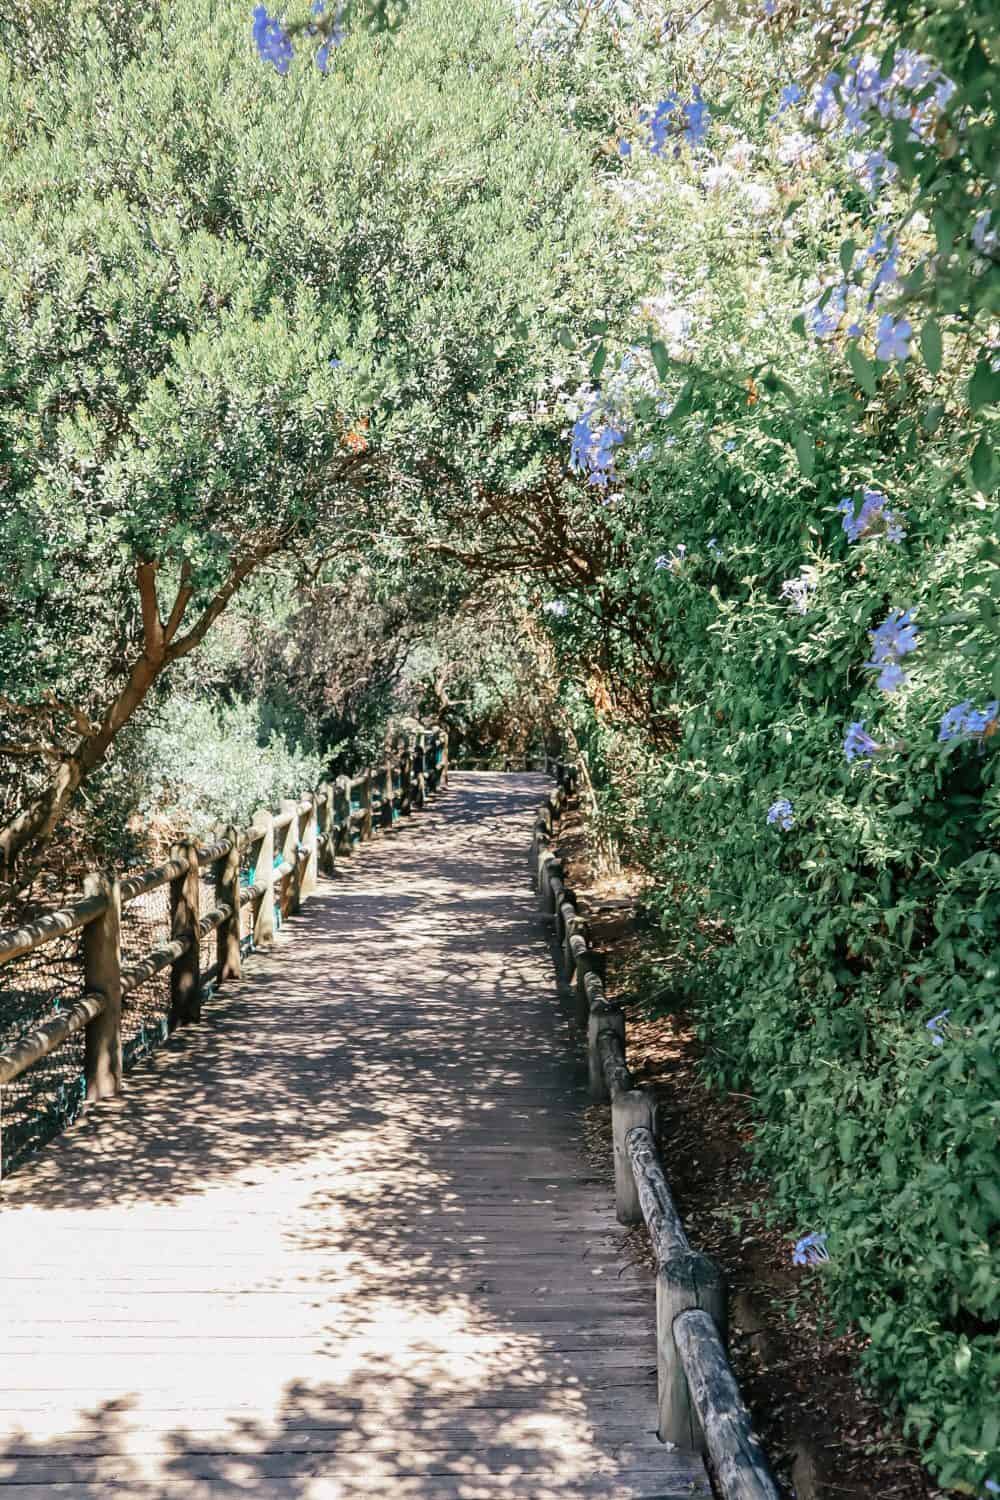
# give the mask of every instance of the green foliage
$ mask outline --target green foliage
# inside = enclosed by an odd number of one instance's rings
[[[1000,1022],[995,1001],[1000,943],[1000,709],[1000,541],[996,521],[996,265],[967,241],[943,258],[933,206],[961,198],[966,236],[991,182],[980,148],[992,116],[967,115],[968,131],[935,177],[927,141],[877,204],[864,201],[841,137],[797,135],[777,104],[779,88],[807,71],[811,41],[788,7],[777,58],[737,26],[711,36],[744,96],[715,110],[706,150],[650,153],[641,129],[613,188],[629,208],[621,243],[660,237],[663,279],[646,301],[647,321],[620,317],[604,340],[629,354],[608,359],[601,385],[568,411],[623,432],[610,480],[600,469],[592,523],[611,537],[598,585],[559,585],[564,611],[549,625],[566,681],[565,698],[608,810],[658,878],[660,912],[688,967],[681,987],[696,1015],[712,1076],[755,1097],[757,1162],[778,1204],[800,1233],[825,1231],[831,1258],[821,1273],[836,1312],[868,1335],[864,1371],[901,1410],[942,1483],[972,1494],[1000,1475],[995,1396],[1000,1369],[1000,1195],[995,1188],[1000,1097]],[[901,269],[925,271],[863,303],[858,255],[886,214],[899,215]],[[874,633],[892,611],[912,611],[919,645],[899,663],[909,680],[880,687]],[[910,358],[879,355],[876,320],[915,315]],[[939,740],[943,716],[968,700],[982,714],[969,731]],[[878,746],[869,759],[846,760],[845,735],[859,720]],[[884,494],[855,541],[847,534],[868,491]],[[969,29],[950,8],[952,50],[974,49]],[[684,97],[702,76],[703,55],[670,84]],[[833,280],[839,258],[850,311],[840,320]],[[790,828],[767,813],[784,798],[793,806]]]
[[[505,417],[570,362],[554,333],[595,299],[595,271],[612,258],[596,238],[586,150],[559,128],[537,72],[520,54],[495,0],[426,0],[392,37],[358,26],[320,72],[305,44],[285,77],[257,57],[246,0],[171,0],[165,5],[21,5],[0,18],[0,478],[0,696],[23,708],[42,710],[50,693],[68,712],[45,709],[44,751],[3,762],[16,803],[51,782],[52,764],[76,753],[81,711],[99,726],[147,645],[136,590],[137,564],[154,563],[163,620],[179,600],[184,637],[233,578],[275,556],[290,557],[314,577],[331,553],[363,554],[389,530],[464,509],[473,490],[519,488],[538,472],[553,435],[546,421],[509,425]],[[24,725],[0,708],[0,738],[13,740]]]
[[[177,694],[165,699],[144,722],[127,736],[122,755],[112,760],[95,783],[92,828],[101,831],[115,860],[131,849],[135,858],[148,858],[152,844],[187,832],[203,838],[218,824],[247,826],[257,808],[276,808],[281,799],[307,793],[317,786],[325,770],[321,755],[290,742],[263,722],[262,704],[238,700],[228,705]]]

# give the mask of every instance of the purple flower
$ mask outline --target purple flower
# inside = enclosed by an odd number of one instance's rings
[[[864,720],[851,723],[845,736],[843,744],[846,759],[849,763],[856,759],[869,760],[880,748],[876,741],[864,730]]]
[[[898,175],[898,167],[888,159],[884,151],[879,149],[868,152],[852,152],[849,159],[850,165],[856,171],[868,195],[873,197],[879,189]]]
[[[777,824],[785,831],[790,830],[794,823],[794,816],[791,802],[786,798],[782,798],[775,801],[768,810],[766,821],[769,825]]]
[[[912,624],[910,612],[893,611],[882,625],[870,633],[873,645],[872,660],[865,664],[867,670],[878,671],[877,687],[886,692],[894,692],[908,682],[909,678],[899,665],[900,659],[916,649],[919,644],[918,627]]]
[[[830,292],[825,299],[821,298],[806,313],[807,324],[815,338],[830,338],[836,334],[846,310],[847,284],[842,283]]]
[[[608,421],[595,425],[595,419],[600,413],[599,407],[595,406],[582,413],[573,426],[571,436],[570,466],[577,472],[588,474],[588,485],[605,488],[610,480],[618,478],[615,469],[615,449],[623,443],[626,435],[625,430]]]
[[[909,676],[895,661],[890,661],[881,667],[876,683],[879,689],[886,692],[894,692],[909,682]]]
[[[677,100],[675,95],[670,94],[659,101],[652,113],[645,111],[640,115],[640,123],[648,125],[650,137],[650,152],[654,155],[660,155],[666,145],[670,123],[669,117],[676,108]]]
[[[283,29],[278,19],[269,15],[265,6],[258,4],[253,13],[252,38],[262,61],[271,63],[277,72],[283,76],[287,73],[294,54],[290,38]]]
[[[779,103],[779,114],[794,106],[803,96],[803,89],[799,84],[794,82],[782,88]]]
[[[812,101],[812,112],[814,120],[822,129],[833,123],[838,111],[837,90],[841,82],[840,74],[831,71],[815,90]]]
[[[909,342],[912,336],[912,328],[910,322],[904,317],[895,322],[890,314],[885,314],[879,320],[877,331],[877,342],[876,355],[878,359],[888,362],[895,360],[905,361],[910,355]]]
[[[925,1027],[930,1032],[932,1041],[935,1046],[943,1046],[946,1038],[941,1029],[942,1023],[946,1021],[951,1010],[945,1009],[926,1022]]]
[[[676,548],[667,554],[661,555],[655,560],[654,567],[657,571],[668,570],[674,573],[679,572],[687,551],[686,544],[679,543]]]
[[[632,147],[631,143],[625,140],[620,140],[618,144],[618,153],[620,157],[627,158],[631,156],[632,152]]]
[[[873,644],[872,662],[868,665],[880,665],[887,662],[896,662],[902,657],[914,651],[919,644],[918,635],[919,627],[913,624],[911,612],[892,611],[882,625],[870,633]]]
[[[992,700],[986,704],[983,710],[973,709],[971,700],[965,700],[947,711],[941,721],[938,737],[938,742],[945,742],[958,737],[966,736],[984,739],[996,732],[998,717],[1000,713],[1000,701]]]
[[[900,520],[892,510],[888,508],[887,498],[882,492],[865,487],[862,491],[862,505],[860,511],[855,514],[853,497],[844,497],[836,508],[843,516],[843,528],[850,542],[856,542],[866,536],[883,531],[888,540],[899,544],[906,534]]]
[[[652,111],[642,111],[639,122],[649,128],[649,151],[656,157],[662,154],[671,136],[679,137],[691,147],[701,144],[707,133],[710,117],[709,107],[704,101],[699,87],[694,85],[691,100],[679,106],[679,100],[675,94],[669,94],[659,101]]]
[[[683,136],[687,144],[693,147],[702,143],[707,133],[710,119],[709,107],[703,100],[700,89],[697,85],[693,87],[691,101],[683,106],[684,129]]]
[[[564,601],[556,599],[548,602],[543,605],[543,610],[557,618],[561,618],[566,616],[568,612],[568,606]]]
[[[792,1255],[793,1264],[807,1266],[816,1265],[830,1261],[827,1247],[827,1237],[825,1233],[813,1232],[802,1238],[796,1243]]]

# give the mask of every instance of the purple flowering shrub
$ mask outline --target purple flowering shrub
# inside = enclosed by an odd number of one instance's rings
[[[648,342],[659,386],[615,391],[613,461],[595,465],[607,484],[580,479],[613,559],[586,609],[561,624],[556,649],[568,679],[599,654],[622,698],[650,705],[629,719],[573,697],[574,725],[622,838],[658,879],[664,929],[676,933],[681,992],[696,1014],[716,1081],[755,1096],[757,1162],[794,1234],[821,1225],[794,1252],[821,1270],[834,1309],[866,1334],[865,1373],[899,1404],[940,1480],[977,1494],[1000,1469],[994,1402],[1000,1261],[995,1125],[1000,1089],[1000,853],[1000,550],[996,514],[1000,350],[982,309],[996,293],[993,186],[971,182],[974,138],[960,136],[954,180],[931,153],[977,111],[955,114],[948,80],[966,89],[953,60],[922,62],[922,47],[901,44],[886,78],[876,59],[817,70],[817,41],[797,8],[775,0],[770,20],[782,43],[765,57],[752,41],[731,41],[761,85],[756,97],[714,97],[688,34],[678,35],[670,81],[630,74],[632,96],[604,71],[602,88],[617,107],[605,125],[577,72],[571,76],[599,132],[607,192],[630,218],[637,256],[659,238],[661,278],[639,299],[640,326],[622,316],[621,347]],[[700,142],[677,138],[678,108],[701,86],[711,115]],[[963,181],[966,199],[935,219],[912,201],[924,189],[945,198]]]

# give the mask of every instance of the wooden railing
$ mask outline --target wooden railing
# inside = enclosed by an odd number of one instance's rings
[[[123,1069],[122,1026],[123,1000],[165,970],[169,970],[168,1030],[199,1019],[207,987],[240,978],[244,951],[269,946],[282,916],[294,913],[317,886],[319,872],[333,873],[335,861],[424,803],[448,776],[447,738],[435,728],[403,742],[397,761],[322,785],[312,795],[284,800],[278,812],[259,810],[248,829],[227,828],[207,847],[190,840],[175,845],[167,862],[120,880],[97,871],[85,877],[81,897],[20,927],[0,932],[0,991],[20,959],[82,928],[82,967],[78,997],[35,1026],[0,1054],[0,1091],[83,1030],[85,1034],[83,1072],[86,1101],[96,1101],[120,1092]],[[127,964],[122,962],[122,913],[162,886],[169,889],[169,938]],[[215,932],[215,963],[202,968],[202,944]],[[243,909],[248,908],[248,934],[242,939]],[[17,994],[16,974],[6,993]],[[211,897],[203,900],[206,876]]]
[[[721,1500],[780,1500],[780,1494],[742,1399],[726,1355],[727,1295],[723,1274],[709,1258],[692,1249],[672,1199],[656,1145],[654,1100],[649,1092],[635,1084],[626,1063],[624,1010],[606,1000],[604,956],[593,949],[588,924],[580,914],[555,848],[562,812],[576,788],[576,771],[564,762],[549,763],[557,785],[541,807],[534,826],[530,863],[541,910],[553,923],[564,975],[574,988],[577,1019],[586,1031],[591,1096],[597,1102],[611,1104],[616,1211],[622,1224],[646,1223],[656,1263],[658,1435],[665,1442],[709,1453]]]

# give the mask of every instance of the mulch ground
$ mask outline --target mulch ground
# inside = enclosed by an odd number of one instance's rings
[[[753,1178],[748,1148],[754,1136],[748,1098],[710,1088],[699,1073],[700,1045],[684,1015],[650,1017],[636,990],[650,991],[650,977],[665,957],[656,932],[635,923],[643,879],[636,871],[608,879],[595,872],[579,815],[573,810],[564,819],[558,847],[582,912],[590,919],[594,944],[607,954],[608,997],[626,1006],[628,1064],[636,1079],[656,1095],[661,1152],[671,1189],[693,1245],[713,1258],[725,1272],[730,1290],[730,1353],[735,1372],[779,1480],[797,1500],[944,1500],[951,1494],[937,1488],[895,1422],[860,1390],[857,1373],[860,1337],[834,1331],[822,1292],[821,1273],[792,1266],[791,1250],[800,1230],[795,1224],[764,1225],[772,1209],[764,1183]],[[611,1172],[610,1112],[597,1106],[587,1113],[588,1146],[594,1163]],[[653,1265],[644,1227],[629,1236],[632,1259]]]

